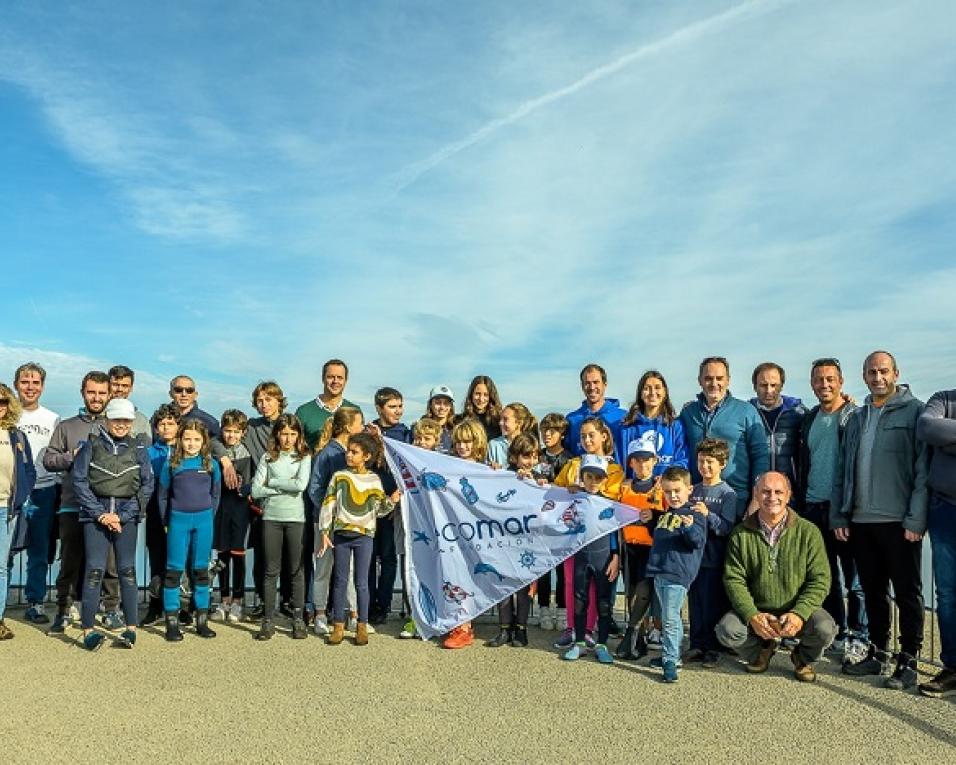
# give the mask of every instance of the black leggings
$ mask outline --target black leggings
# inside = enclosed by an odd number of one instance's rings
[[[218,556],[223,565],[219,573],[220,594],[222,598],[232,597],[240,600],[244,597],[246,570],[245,551],[220,551]],[[231,571],[231,587],[230,584],[230,569]]]
[[[574,619],[576,640],[581,641],[585,636],[590,580],[594,580],[596,593],[598,617],[598,629],[597,644],[606,644],[609,633],[611,614],[611,603],[613,587],[605,572],[611,560],[610,554],[606,551],[602,554],[598,554],[585,548],[574,555]]]
[[[530,585],[527,585],[515,593],[505,598],[499,605],[499,624],[504,628],[515,626],[526,627],[531,606]]]
[[[553,572],[556,576],[556,583],[554,592],[555,604],[557,608],[566,608],[565,597],[565,582],[564,565],[559,565],[552,571],[548,572],[538,579],[537,586],[537,600],[539,608],[545,608],[550,607],[552,591],[552,585],[551,578]]]
[[[262,522],[262,548],[264,552],[265,564],[263,601],[264,605],[264,619],[269,620],[274,617],[277,594],[277,584],[284,561],[287,561],[291,571],[291,598],[293,608],[302,611],[304,605],[303,549],[302,545],[304,522],[267,521]]]

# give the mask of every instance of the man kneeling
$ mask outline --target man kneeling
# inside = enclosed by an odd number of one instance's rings
[[[723,579],[732,608],[716,626],[717,637],[722,644],[735,650],[747,663],[747,670],[754,673],[765,672],[781,639],[792,638],[799,641],[791,653],[795,677],[802,682],[812,682],[817,678],[812,664],[818,660],[837,633],[836,623],[821,606],[830,588],[830,570],[821,533],[813,523],[801,518],[788,505],[791,495],[789,480],[782,473],[768,472],[759,478],[755,487],[758,504],[757,512],[746,518],[732,533],[729,540]]]

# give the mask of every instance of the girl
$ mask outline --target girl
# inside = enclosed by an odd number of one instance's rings
[[[587,417],[580,427],[580,442],[585,455],[603,456],[608,458],[605,493],[609,496],[618,496],[624,476],[621,466],[613,462],[612,456],[614,452],[613,436],[607,424],[598,417]],[[555,479],[555,485],[563,487],[581,486],[580,470],[582,457],[575,457],[568,462]],[[575,642],[574,616],[571,608],[567,608],[566,629],[554,644],[558,648],[569,648]],[[574,596],[574,563],[572,558],[564,562],[565,603],[572,603]],[[589,648],[593,646],[593,639],[591,633],[597,621],[596,597],[592,590],[587,616],[587,634],[583,637]]]
[[[82,603],[83,646],[89,650],[100,648],[106,636],[94,630],[94,620],[99,604],[109,548],[114,550],[126,628],[116,642],[119,647],[132,648],[136,640],[138,588],[135,567],[138,522],[153,490],[153,475],[146,448],[130,435],[136,412],[133,403],[117,397],[108,403],[105,410],[106,424],[80,447],[73,464],[73,485],[80,507],[79,521],[83,527],[85,551],[85,572]]]
[[[259,640],[269,640],[275,633],[274,621],[277,595],[277,582],[283,563],[289,568],[292,587],[292,639],[303,639],[307,637],[304,619],[303,536],[306,517],[303,495],[308,486],[311,467],[311,459],[301,423],[295,415],[283,414],[276,419],[269,450],[259,463],[252,483],[251,496],[262,501],[262,540],[265,562],[264,587],[264,612],[260,629],[255,638]]]
[[[167,641],[176,642],[183,640],[178,613],[180,582],[188,562],[191,566],[194,584],[193,595],[197,611],[196,634],[204,638],[213,638],[217,634],[207,625],[210,596],[209,559],[211,555],[214,513],[220,501],[221,475],[218,463],[211,457],[209,436],[205,426],[197,420],[182,421],[171,458],[163,465],[159,483],[159,511],[167,530],[167,556],[163,599],[164,603]],[[186,560],[191,549],[192,560]]]
[[[501,435],[489,443],[489,463],[492,467],[499,468],[507,464],[509,445],[514,437],[521,433],[537,433],[537,423],[536,419],[525,405],[518,402],[514,402],[509,404],[502,409],[500,421]]]
[[[491,378],[482,374],[473,378],[467,392],[463,411],[459,418],[461,420],[470,417],[479,421],[484,427],[489,441],[501,435],[500,421],[502,406],[495,384]]]
[[[25,527],[21,520],[19,524],[10,522],[20,515],[21,509],[30,496],[36,480],[36,472],[29,442],[16,426],[22,411],[19,401],[8,387],[0,382],[0,640],[11,640],[15,635],[3,620],[7,600],[9,568],[7,564],[15,531],[18,526]]]
[[[321,508],[333,474],[346,468],[345,458],[348,439],[363,430],[364,422],[361,410],[343,405],[326,422],[320,434],[308,488],[308,494],[315,508]],[[330,585],[333,574],[333,554],[326,555],[316,550],[314,585],[315,619],[313,628],[317,636],[329,635],[328,618],[328,605]],[[350,588],[348,592],[349,603],[356,603],[354,590]]]
[[[453,426],[455,414],[454,409],[454,399],[451,390],[447,386],[442,385],[431,388],[425,415],[436,420],[442,425],[442,434],[437,451],[446,454],[451,454],[451,431]]]
[[[487,647],[499,647],[507,643],[513,646],[528,646],[527,625],[531,602],[531,591],[534,583],[529,583],[514,594],[507,597],[498,605],[499,621],[499,634],[487,643]],[[533,469],[538,464],[539,446],[535,437],[527,433],[517,434],[509,446],[508,457],[508,469],[516,472],[519,478],[534,481]]]
[[[329,645],[339,645],[344,637],[344,621],[347,584],[350,562],[354,568],[354,583],[357,596],[358,618],[355,633],[355,645],[368,645],[369,571],[377,518],[384,516],[391,512],[400,495],[397,488],[390,499],[385,497],[380,478],[371,470],[382,460],[382,448],[379,440],[367,432],[349,436],[346,457],[346,469],[338,471],[332,476],[320,513],[319,524],[322,531],[321,556],[332,548],[335,560],[335,582],[333,594],[333,628],[328,640]]]
[[[147,506],[145,522],[145,541],[147,549],[151,576],[148,588],[149,598],[147,613],[141,622],[143,626],[151,626],[164,618],[163,591],[165,578],[167,547],[167,535],[158,505],[159,483],[163,468],[175,446],[180,423],[180,416],[178,408],[171,404],[163,404],[153,414],[150,421],[155,436],[154,441],[147,449],[154,477],[154,491]]]
[[[682,424],[670,400],[667,384],[662,374],[655,370],[649,370],[642,375],[638,383],[634,402],[622,422],[617,438],[617,455],[626,455],[629,444],[637,440],[648,431],[655,433],[658,461],[654,468],[654,476],[660,475],[670,466],[688,467],[687,445]],[[627,476],[633,475],[628,467]]]
[[[238,485],[233,490],[223,481],[220,506],[215,518],[213,546],[217,551],[221,567],[219,574],[221,602],[214,613],[214,618],[237,623],[242,619],[242,604],[245,592],[246,569],[245,554],[251,516],[249,501],[252,475],[251,455],[244,443],[244,437],[247,432],[248,418],[242,411],[231,409],[224,412],[221,419],[220,442],[237,475]]]

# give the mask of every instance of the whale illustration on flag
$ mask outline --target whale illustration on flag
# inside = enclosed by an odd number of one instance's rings
[[[639,519],[637,509],[596,496],[519,479],[515,473],[425,450],[384,437],[387,463],[403,493],[401,505],[404,528],[416,531],[406,534],[404,551],[409,600],[419,633],[426,639],[447,633],[460,624],[468,622],[572,556],[578,549]]]

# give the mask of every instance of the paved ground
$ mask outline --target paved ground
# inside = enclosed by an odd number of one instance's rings
[[[312,636],[306,641],[292,641],[284,631],[264,645],[252,640],[253,625],[218,625],[219,637],[206,642],[189,633],[183,644],[167,645],[154,628],[146,629],[132,652],[106,647],[90,655],[72,643],[80,631],[72,629],[65,638],[49,637],[21,621],[22,609],[7,614],[17,638],[0,646],[6,710],[0,718],[0,740],[8,762],[100,762],[223,758],[245,762],[285,762],[308,759],[389,762],[400,757],[425,762],[605,762],[633,760],[644,762],[956,762],[956,704],[883,689],[875,678],[862,681],[841,678],[834,665],[822,664],[819,682],[809,686],[792,681],[788,657],[778,654],[768,675],[750,677],[729,659],[718,670],[684,670],[677,686],[665,686],[646,664],[602,666],[588,658],[569,666],[549,647],[556,634],[532,629],[529,649],[473,647],[462,651],[443,651],[433,644],[395,639],[399,625],[392,621],[362,649],[347,643],[333,648]],[[489,638],[495,628],[482,624],[478,634]]]

